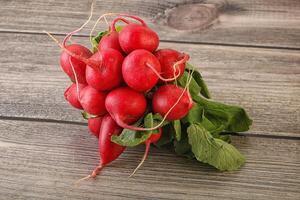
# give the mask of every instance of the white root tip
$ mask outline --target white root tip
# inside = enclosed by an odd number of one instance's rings
[[[149,152],[150,146],[151,143],[149,141],[147,144],[146,142],[146,147],[144,155],[140,163],[139,164],[131,174],[129,177],[129,178],[133,176],[143,164],[147,157]]]

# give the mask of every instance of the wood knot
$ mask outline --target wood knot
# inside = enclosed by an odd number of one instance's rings
[[[210,26],[218,17],[218,8],[213,4],[187,4],[183,5],[180,5],[167,11],[167,24],[171,27],[178,30],[185,30],[204,29]]]

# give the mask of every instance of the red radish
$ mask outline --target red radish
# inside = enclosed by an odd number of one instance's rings
[[[148,155],[150,148],[151,143],[153,143],[157,142],[160,138],[162,134],[162,128],[159,128],[159,132],[155,134],[153,134],[144,142],[146,147],[144,155],[140,163],[139,164],[130,176],[130,177],[133,176],[136,172],[142,165],[146,159]]]
[[[121,123],[131,124],[135,122],[142,117],[146,109],[147,104],[146,99],[143,94],[135,91],[127,87],[123,87],[112,90],[107,96],[105,102],[105,106],[107,110],[110,114],[116,121],[119,127]]]
[[[110,32],[106,35],[102,37],[99,43],[98,48],[101,51],[110,48],[117,50],[123,54],[125,54],[124,53],[120,45],[119,40],[119,34],[116,30],[114,26],[110,28]],[[123,21],[128,24],[130,22],[126,20],[126,19],[118,17],[117,18],[116,17],[112,23],[112,25],[115,25],[116,22],[120,20]]]
[[[113,31],[109,33],[101,38],[101,39],[98,46],[98,50],[102,51],[110,48],[117,50],[122,53],[123,51],[119,43],[119,34],[115,31]]]
[[[103,117],[99,134],[99,145],[100,161],[99,166],[97,166],[90,176],[86,177],[87,178],[95,178],[100,171],[107,165],[116,159],[122,154],[125,149],[125,147],[112,142],[111,140],[111,136],[114,135],[118,135],[122,132],[122,128],[118,126],[112,117],[108,114]]]
[[[62,45],[55,37],[54,37],[49,33],[45,31],[44,31],[50,38],[54,40],[63,51],[63,53],[65,53],[71,57],[73,61],[73,59],[75,59],[84,63],[95,69],[99,69],[102,63],[102,62],[98,60],[94,60],[93,58],[87,58],[83,56],[82,57],[82,52],[73,52],[68,49],[68,46],[65,45],[66,39],[66,37]],[[69,38],[72,35],[68,35]]]
[[[103,115],[107,112],[105,108],[105,103],[106,93],[97,91],[97,90],[90,86],[87,86],[81,90],[80,93],[80,102],[84,110],[90,114],[95,115],[99,115],[99,116]]]
[[[118,86],[122,83],[123,80],[122,75],[122,63],[124,58],[120,52],[114,49],[105,49],[95,53],[91,58],[93,60],[101,62],[102,64],[99,69],[94,69],[88,66],[87,65],[86,72],[86,79],[88,84],[94,88],[100,91],[110,90]]]
[[[84,69],[80,68],[82,70],[79,72],[76,71],[76,67],[74,67],[75,69],[76,75],[77,73],[79,77],[83,73],[85,73],[85,69],[85,65],[89,65],[89,66],[94,68],[97,69],[101,66],[101,62],[97,62],[92,59],[89,58],[92,54],[88,49],[81,45],[76,44],[66,45],[68,40],[76,33],[83,29],[88,23],[91,20],[93,12],[93,2],[91,5],[91,10],[90,15],[88,19],[82,26],[75,30],[67,34],[62,43],[62,44],[54,37],[48,32],[44,31],[47,35],[55,41],[63,51],[62,56],[63,54],[63,63],[61,58],[61,64],[64,70],[68,68],[68,73],[66,72],[71,78],[72,81],[74,81],[73,73],[70,69],[70,65],[68,67],[69,57],[72,57],[72,62],[74,58],[75,60],[76,58],[76,62],[79,62],[84,63]],[[90,56],[86,56],[86,50],[88,50]],[[69,47],[75,45],[74,49],[69,49]],[[82,78],[78,78],[78,79],[80,83]],[[82,83],[85,83],[85,78],[84,80]],[[72,64],[76,65],[76,63]]]
[[[152,52],[156,50],[159,44],[159,38],[157,34],[147,26],[147,25],[142,19],[138,17],[133,15],[123,14],[119,14],[119,16],[123,16],[131,18],[136,20],[140,22],[142,24],[131,23],[123,27],[119,34],[119,41],[120,45],[124,52],[128,54],[133,51],[139,49],[144,49],[149,51]],[[124,22],[124,18],[118,17],[111,24],[111,30],[115,32],[115,25],[118,20],[123,20]]]
[[[189,85],[192,79],[193,71],[190,75],[184,88],[179,87],[175,85],[166,85],[162,86],[154,93],[152,101],[152,107],[154,112],[160,113],[163,117],[162,121],[156,126],[147,128],[131,126],[122,119],[118,113],[119,111],[123,115],[122,111],[116,110],[117,114],[109,110],[113,110],[113,105],[110,105],[110,109],[106,106],[107,109],[114,118],[119,126],[127,129],[139,131],[144,131],[155,130],[161,127],[166,119],[170,121],[174,120],[179,119],[185,116],[193,106],[193,102],[191,97],[188,91],[189,89]]]
[[[72,84],[72,85],[65,90],[64,95],[65,99],[74,107],[78,109],[83,109],[81,105],[79,100],[78,99],[77,88],[75,83]],[[80,91],[85,87],[87,86],[84,84],[78,84],[79,89]]]
[[[92,1],[91,6],[91,10],[90,15],[87,21],[79,28],[67,34],[65,38],[64,39],[63,44],[60,44],[50,33],[46,32],[48,35],[64,49],[67,51],[63,51],[61,54],[60,60],[60,64],[65,73],[66,73],[74,83],[75,79],[74,74],[71,68],[70,61],[70,54],[81,55],[77,57],[72,57],[72,61],[74,69],[77,75],[78,82],[81,83],[86,83],[85,77],[85,73],[86,63],[82,61],[81,57],[82,59],[88,59],[92,54],[89,49],[81,45],[77,44],[66,45],[67,41],[73,34],[78,32],[89,22],[92,17],[93,11],[93,5],[94,3]],[[71,54],[67,53],[70,52]]]
[[[158,35],[145,24],[141,25],[140,24],[130,23],[132,24],[125,25],[122,29],[119,34],[119,39],[120,45],[124,52],[128,54],[133,51],[139,49],[144,49],[149,51],[152,52],[156,50],[159,44],[159,39]]]
[[[102,121],[102,117],[95,117],[93,118],[89,118],[88,121],[88,127],[91,133],[97,137],[98,139],[99,137],[99,133]]]
[[[160,138],[162,133],[162,128],[159,128],[159,132],[155,134],[152,134],[145,142],[146,146],[148,144],[157,142]]]
[[[122,66],[122,72],[124,80],[128,85],[130,87],[137,91],[144,92],[151,90],[151,88],[155,86],[158,81],[158,78],[157,73],[160,73],[161,69],[160,64],[157,58],[150,52],[146,50],[140,49],[132,52],[125,58],[123,63]]]
[[[175,50],[171,49],[161,49],[157,51],[154,54],[157,58],[159,61],[161,65],[161,76],[166,79],[170,79],[174,77],[178,78],[184,73],[186,61],[190,58],[189,57],[187,54],[181,53]]]
[[[69,61],[70,55],[65,51],[64,50],[61,54],[60,59],[60,64],[65,73],[66,73],[74,83],[75,80],[74,73],[73,73],[70,62]],[[80,83],[86,83],[85,75],[86,65],[84,62],[75,58],[71,58],[75,71],[77,75],[78,81]],[[73,44],[66,46],[66,49],[71,52],[75,54],[80,55],[84,58],[87,59],[92,56],[92,52],[91,54],[90,50],[83,46],[78,44]]]
[[[184,117],[189,111],[192,107],[193,106],[193,102],[188,92],[183,90],[185,89],[178,86],[170,84],[160,86],[158,90],[154,93],[152,101],[152,107],[154,112],[164,116],[168,113],[166,117],[166,119],[170,121],[180,119]],[[175,107],[169,112],[170,108],[174,105],[181,95],[182,95],[182,97]]]

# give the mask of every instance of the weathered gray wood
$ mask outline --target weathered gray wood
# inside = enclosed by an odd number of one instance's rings
[[[214,99],[228,103],[240,105],[246,108],[250,115],[254,120],[254,124],[251,130],[251,134],[269,134],[299,136],[300,130],[300,106],[299,102],[300,96],[300,51],[275,50],[250,48],[232,47],[213,46],[186,44],[162,43],[161,47],[170,47],[190,53],[192,58],[191,62],[199,66],[212,93]],[[73,121],[83,121],[78,110],[74,109],[65,102],[63,95],[64,89],[71,83],[61,70],[58,63],[60,49],[46,35],[8,34],[1,33],[0,38],[5,49],[0,49],[1,56],[0,81],[0,116],[13,117],[23,117],[49,119]],[[87,44],[88,38],[72,38],[76,40]]]
[[[137,165],[145,148],[130,148],[116,161],[112,165],[107,167],[95,181],[86,181],[76,188],[71,184],[76,180],[88,174],[98,162],[97,144],[96,139],[87,133],[87,128],[82,126],[48,123],[0,120],[0,199],[142,199],[269,199],[297,199],[300,194],[300,177],[299,173],[300,167],[300,161],[299,154],[300,140],[290,140],[247,137],[233,137],[233,143],[247,156],[247,163],[240,171],[225,173],[218,172],[209,166],[177,156],[168,150],[152,148],[148,159],[143,166],[133,178],[128,178],[129,174]]]
[[[217,1],[213,0],[187,0],[189,1],[177,0],[159,1],[147,0],[141,1],[135,0],[117,1],[108,0],[110,1],[97,1],[95,8],[95,14],[97,17],[108,12],[126,12],[138,15],[146,20],[154,30],[158,31],[162,40],[182,41],[208,43],[214,43],[244,45],[270,46],[300,48],[300,1],[296,0],[221,0]],[[87,1],[75,0],[56,1],[32,0],[13,0],[9,1],[5,0],[0,0],[1,7],[0,24],[0,31],[13,31],[40,32],[44,29],[58,33],[64,33],[73,30],[81,25],[87,18],[89,12],[91,0]],[[90,24],[81,34],[88,34],[90,28],[95,21],[96,16]],[[106,25],[102,22],[101,30]]]

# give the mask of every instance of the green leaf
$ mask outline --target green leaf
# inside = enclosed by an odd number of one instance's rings
[[[225,135],[221,134],[216,135],[218,136],[214,136],[212,137],[217,138],[223,140],[224,142],[231,143],[231,137],[230,136],[232,135],[228,134],[223,134]]]
[[[216,119],[220,121],[225,127],[224,129],[227,131],[236,132],[240,132],[249,130],[250,125],[252,124],[252,120],[249,117],[244,109],[240,107],[236,106],[228,105],[210,100],[206,99],[202,96],[198,96],[195,100],[200,106],[204,107],[204,111],[214,118],[216,121]]]
[[[187,153],[191,150],[191,146],[188,141],[188,138],[186,137],[179,141],[174,140],[174,144],[175,152],[180,155],[183,155]]]
[[[220,120],[216,118],[215,117],[208,114],[206,114],[206,117],[203,113],[202,121],[200,123],[203,127],[211,133],[214,138],[217,138],[227,142],[230,143],[230,135],[220,135],[220,133],[224,131],[226,127],[226,121]]]
[[[116,31],[119,32],[122,30],[123,26],[116,26]]]
[[[90,118],[97,118],[98,116],[97,115],[93,115],[86,112],[87,111],[82,111],[84,112],[81,112],[83,118],[88,120]]]
[[[175,120],[172,122],[175,133],[175,137],[177,141],[180,141],[181,139],[181,124],[180,120]]]
[[[156,143],[154,143],[155,146],[160,148],[161,147],[165,145],[169,144],[173,141],[175,133],[174,134],[174,129],[172,125],[170,124],[166,124],[168,125],[163,126],[163,129],[161,137]]]
[[[216,118],[215,117],[208,114],[204,114],[203,112],[203,116],[201,122],[200,122],[202,126],[204,126],[212,135],[221,133],[221,132],[225,130],[227,121],[221,120],[220,120]]]
[[[120,145],[130,147],[136,146],[142,143],[148,139],[151,135],[151,133],[146,132],[134,131],[127,129],[123,129],[122,133],[118,136],[116,135],[112,135],[111,140],[113,142]]]
[[[115,143],[123,146],[127,146],[131,147],[136,146],[142,143],[148,139],[151,135],[151,132],[139,131],[135,131],[127,129],[123,129],[122,133],[118,136],[116,135],[112,135],[111,140],[111,141]],[[132,126],[139,126],[141,125],[143,120],[142,121],[142,118],[137,122]]]
[[[122,133],[119,136],[115,135],[112,136],[111,141],[118,144],[123,146],[127,146],[131,147],[136,146],[146,141],[152,134],[156,134],[160,132],[156,129],[157,130],[147,131],[135,131],[127,129],[123,129]],[[157,125],[161,122],[162,117],[158,114],[153,115],[152,113],[148,113],[145,117],[140,119],[137,123],[134,124],[134,126],[139,126],[144,125],[144,127],[149,128],[153,127]]]
[[[189,86],[189,91],[192,97],[196,96],[200,93],[201,87],[199,86],[198,85],[194,78],[192,78],[192,79]],[[186,86],[189,76],[189,72],[187,72],[185,71],[178,81],[179,85],[184,88]]]
[[[245,160],[244,156],[233,146],[227,143],[220,139],[215,138],[200,124],[191,124],[187,130],[189,143],[192,147],[192,151],[194,154],[197,160],[211,165],[222,171],[229,170],[227,171],[235,170],[239,168],[244,164]]]
[[[94,53],[95,52],[98,50],[98,45],[100,41],[104,35],[108,34],[108,31],[101,31],[103,32],[99,32],[96,36],[92,37],[91,41],[92,45],[92,49]]]
[[[154,127],[158,125],[162,122],[163,118],[162,116],[161,118],[161,115],[157,113],[153,115],[152,113],[149,113],[145,116],[144,121],[144,125],[146,128],[150,128]],[[157,128],[156,130],[148,131],[149,132],[152,134],[155,134],[159,132]],[[171,122],[165,120],[160,127],[162,127]]]
[[[175,152],[179,155],[185,156],[191,152],[191,146],[188,141],[187,132],[186,133],[187,128],[184,124],[182,127],[183,128],[182,130],[181,139],[180,141],[176,140],[174,140],[174,144]]]
[[[196,82],[201,89],[200,92],[203,96],[207,98],[211,98],[210,92],[209,91],[207,85],[203,79],[201,73],[198,71],[197,70],[194,66],[189,63],[187,63],[186,67],[188,71],[193,71],[191,70],[195,69],[193,75],[193,77]]]
[[[189,159],[191,159],[195,158],[195,156],[192,151],[191,149],[191,145],[189,144],[187,132],[188,124],[182,124],[181,127],[182,128],[181,139],[180,141],[174,140],[173,139],[175,153],[181,156],[183,156]]]
[[[158,113],[157,113],[153,115],[154,124],[155,126],[159,124],[163,119],[163,117]],[[160,127],[162,127],[170,123],[169,121],[165,120],[164,121]]]
[[[153,114],[151,113],[149,113],[145,116],[144,121],[144,125],[146,128],[150,128],[154,127]],[[154,131],[146,131],[149,132],[151,134],[155,132],[157,132],[157,130],[152,130]]]
[[[201,122],[202,120],[202,115],[204,111],[202,106],[198,104],[194,103],[193,107],[192,108],[189,112],[181,121],[184,123],[189,123],[193,124],[191,123]]]

